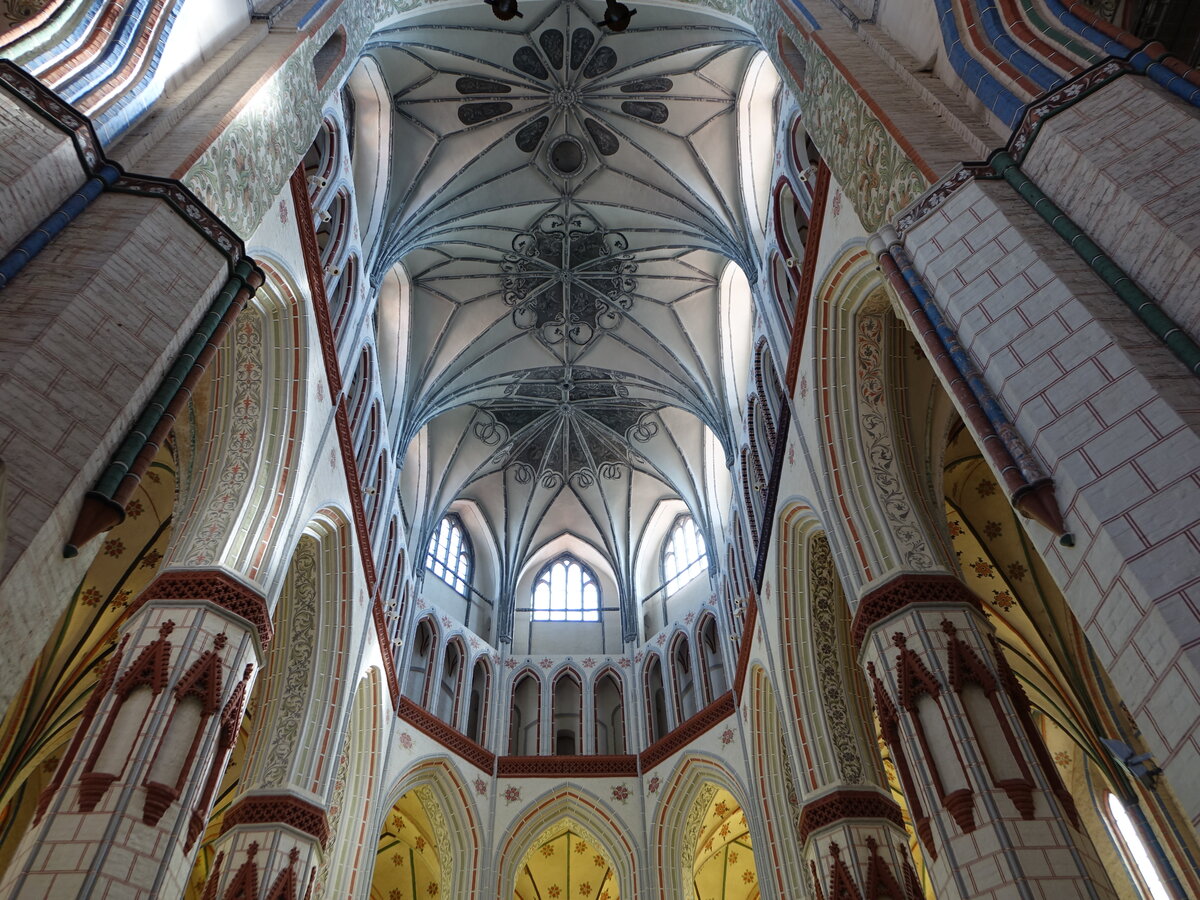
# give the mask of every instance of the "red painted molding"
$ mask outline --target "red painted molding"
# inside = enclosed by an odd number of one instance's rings
[[[208,601],[248,621],[256,628],[260,641],[264,648],[271,642],[273,629],[265,597],[256,590],[220,571],[204,570],[173,569],[161,574],[144,589],[129,609],[130,615],[146,603],[157,599]]]
[[[810,217],[808,239],[805,244],[804,255],[797,295],[797,308],[791,338],[785,374],[785,382],[789,401],[795,391],[799,365],[809,313],[813,302],[812,296],[816,265],[825,216],[825,208],[831,176],[829,168],[822,158],[818,167],[813,197],[812,216]]]
[[[980,600],[961,580],[950,574],[925,574],[901,574],[865,595],[859,603],[851,627],[851,637],[856,651],[860,649],[867,633],[876,623],[909,605],[935,603],[950,603],[966,605],[981,610]]]
[[[735,711],[734,693],[730,691],[725,693],[658,741],[646,748],[639,756],[642,771],[646,771],[661,763],[722,721],[733,715]]]
[[[618,755],[538,756],[502,756],[497,758],[497,775],[509,777],[539,777],[556,776],[579,777],[636,777],[639,773],[637,756],[632,754]]]
[[[753,642],[753,636],[757,621],[758,613],[757,597],[752,589],[747,599],[747,608],[739,650],[734,682],[734,689],[740,697],[744,689],[744,684],[747,674],[751,647]]]
[[[394,710],[399,702],[400,692],[393,652],[390,642],[382,598],[376,596],[372,604],[372,615],[377,636],[381,646],[381,655],[383,659],[385,674]]]
[[[843,820],[854,819],[874,819],[886,821],[903,831],[903,822],[901,810],[894,800],[875,791],[843,789],[827,794],[804,805],[800,814],[799,839],[801,846],[805,844],[812,832]]]
[[[293,173],[290,180],[291,193],[296,209],[296,221],[315,314],[326,376],[331,396],[335,398],[335,422],[360,555],[368,588],[373,598],[372,614],[393,706],[398,710],[399,686],[381,602],[376,593],[378,580],[371,547],[370,535],[359,476],[355,462],[352,433],[343,392],[334,334],[329,312],[319,248],[312,223],[313,213],[302,163]]]
[[[257,825],[268,826],[283,825],[293,828],[313,837],[325,848],[330,836],[329,822],[325,810],[313,804],[288,794],[254,794],[241,797],[224,813],[221,835],[240,825],[253,826]]]
[[[493,773],[496,756],[407,697],[400,697],[397,706],[397,715],[419,730],[459,756],[489,774]]]
[[[320,253],[315,231],[311,225],[313,213],[302,164],[292,174],[290,184],[293,201],[296,207],[297,230],[301,244],[306,272],[313,300],[324,366],[331,396],[337,396],[342,388],[335,341],[324,286],[324,275],[320,260]]]

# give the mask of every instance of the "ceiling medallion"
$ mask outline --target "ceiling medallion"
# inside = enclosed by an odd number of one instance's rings
[[[531,153],[538,148],[554,120],[564,114],[574,117],[577,130],[582,130],[600,156],[613,156],[620,148],[620,141],[615,131],[602,121],[604,110],[599,101],[609,100],[614,86],[603,79],[617,66],[618,56],[612,48],[598,42],[596,33],[587,27],[577,27],[571,33],[551,27],[538,34],[534,42],[520,47],[512,54],[513,67],[536,83],[544,93],[543,102],[533,107],[529,120],[516,131],[513,141],[522,152]],[[464,75],[456,80],[455,89],[464,100],[456,112],[463,125],[473,126],[513,112],[514,105],[501,97],[512,92],[512,86],[493,79]],[[621,112],[655,125],[666,123],[669,113],[667,105],[653,98],[637,99],[636,95],[664,95],[674,87],[671,78],[657,76],[629,81],[619,86],[620,93],[636,96],[621,103]]]
[[[568,216],[553,213],[543,217],[532,230],[515,235],[512,242],[513,252],[506,254],[502,262],[504,301],[513,308],[512,320],[519,329],[533,331],[546,346],[564,345],[586,346],[599,335],[618,326],[632,305],[632,293],[637,289],[636,266],[623,233],[605,230],[594,218],[580,210]],[[574,160],[569,150],[562,153],[564,164]]]
[[[547,150],[547,160],[552,171],[563,177],[570,177],[577,174],[582,168],[586,160],[586,152],[581,142],[572,135],[562,135],[551,142]]]

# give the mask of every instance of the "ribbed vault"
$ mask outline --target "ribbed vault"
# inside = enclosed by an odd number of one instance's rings
[[[393,98],[390,169],[383,223],[371,237],[369,267],[375,284],[396,270],[407,291],[408,320],[401,323],[404,378],[388,424],[405,459],[401,493],[412,546],[423,546],[451,503],[470,500],[489,524],[501,599],[510,598],[528,561],[543,545],[567,533],[601,551],[618,586],[625,640],[637,636],[632,572],[649,517],[662,500],[683,499],[711,546],[723,532],[737,423],[730,334],[748,333],[749,297],[721,290],[728,262],[756,272],[759,215],[746,189],[749,146],[743,83],[760,47],[753,31],[725,17],[692,9],[641,4],[631,29],[616,36],[596,27],[597,3],[522,3],[525,18],[500,24],[481,3],[401,19],[379,30],[367,45]],[[509,634],[511,604],[498,604],[500,639]],[[757,91],[773,91],[778,80],[758,78]]]

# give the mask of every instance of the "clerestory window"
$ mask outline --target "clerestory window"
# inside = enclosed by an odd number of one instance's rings
[[[532,618],[536,621],[599,621],[600,595],[598,581],[594,573],[572,556],[568,555],[559,558],[545,566],[539,574],[533,586]]]
[[[469,538],[458,515],[450,514],[443,518],[429,544],[426,560],[426,567],[464,597],[469,595],[471,585],[473,557]]]
[[[689,582],[707,567],[707,556],[705,544],[691,516],[686,515],[679,518],[673,528],[664,547],[662,560],[663,568],[664,592],[668,597]]]

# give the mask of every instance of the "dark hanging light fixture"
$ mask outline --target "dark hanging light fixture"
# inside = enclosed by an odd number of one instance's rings
[[[518,5],[517,0],[485,0],[492,8],[493,13],[497,19],[504,21],[517,17],[523,18],[523,14],[518,9]]]
[[[637,12],[618,0],[606,0],[606,7],[603,20],[594,23],[599,27],[607,27],[614,32],[623,32],[628,26],[632,17]]]

